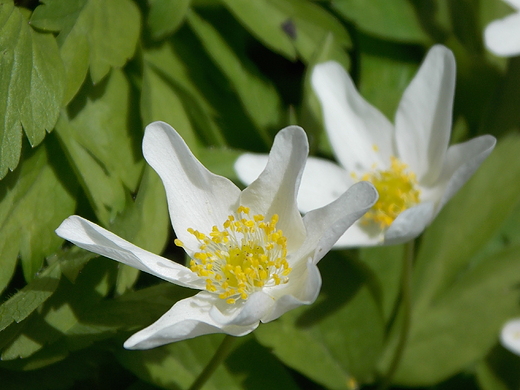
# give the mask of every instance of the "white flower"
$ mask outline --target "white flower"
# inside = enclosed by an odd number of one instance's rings
[[[484,32],[484,38],[487,48],[497,56],[508,57],[516,56],[520,54],[520,0],[503,0],[508,4],[518,12],[516,12],[501,19],[491,22],[486,28]]]
[[[508,321],[504,326],[501,332],[500,338],[502,345],[510,351],[520,356],[520,318]]]
[[[195,296],[177,302],[172,308],[153,324],[130,337],[125,343],[126,348],[145,349],[209,333],[225,333],[236,336],[244,335],[254,330],[261,322],[272,321],[291,309],[315,301],[322,283],[317,264],[349,226],[369,209],[377,198],[377,193],[371,183],[361,182],[327,206],[309,213],[302,219],[296,205],[296,195],[308,151],[307,139],[303,130],[294,126],[283,129],[276,137],[265,169],[257,180],[242,191],[226,178],[211,173],[196,159],[177,132],[166,123],[156,122],[147,126],[143,142],[143,151],[145,158],[161,177],[166,190],[171,221],[178,238],[176,244],[183,247],[191,259],[189,268],[139,248],[104,229],[78,216],[72,216],[65,220],[56,231],[58,235],[83,248],[134,267],[175,284],[201,290]]]
[[[335,155],[341,166],[323,159],[309,158],[303,175],[298,202],[303,213],[333,201],[350,186],[360,180],[370,180],[379,192],[379,200],[370,211],[338,240],[335,248],[403,243],[418,236],[435,217],[443,206],[463,185],[492,150],[497,140],[488,134],[448,148],[452,119],[452,109],[455,81],[455,61],[451,51],[442,46],[433,46],[420,69],[404,93],[395,117],[395,126],[380,112],[361,97],[348,74],[338,63],[328,62],[317,65],[313,71],[311,79],[314,90],[321,102],[326,130]],[[267,161],[265,155],[245,154],[236,159],[235,168],[240,179],[247,183],[253,181]]]

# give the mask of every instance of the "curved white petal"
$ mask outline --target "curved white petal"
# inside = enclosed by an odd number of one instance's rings
[[[230,305],[225,302],[225,300],[219,299],[219,302],[210,310],[210,316],[219,324],[228,326],[231,325],[248,326],[259,323],[260,319],[270,312],[276,300],[262,291],[258,291],[249,296],[245,302],[241,301],[238,307],[230,311]]]
[[[310,256],[313,260],[316,265],[321,259],[333,246],[336,242],[355,221],[365,214],[370,207],[377,201],[378,195],[376,190],[371,183],[362,181],[351,186],[340,198],[324,207],[311,211],[304,216],[304,221],[307,232],[307,236],[305,242],[295,255],[295,258],[307,259]]]
[[[451,51],[443,46],[437,45],[430,49],[418,72],[405,91],[398,108],[395,121],[396,130],[396,140],[399,158],[408,165],[417,176],[419,183],[427,186],[437,179],[443,163],[451,132],[452,118],[452,110],[455,86],[456,68],[455,59]]]
[[[385,116],[361,97],[350,77],[340,64],[332,61],[316,65],[312,72],[311,80],[312,86],[321,103],[326,130],[332,147],[339,162],[349,171],[360,174],[370,169],[375,164],[382,168],[387,165],[390,155],[394,154],[392,138],[394,134],[393,126]],[[374,144],[379,150],[375,151]]]
[[[308,144],[306,134],[300,127],[290,126],[281,130],[276,136],[265,169],[255,181],[243,191],[240,197],[240,203],[251,208],[254,213],[264,214],[269,219],[273,214],[278,214],[279,220],[277,227],[282,230],[287,238],[287,248],[289,252],[300,245],[306,235],[301,216],[297,208],[296,197],[302,173],[308,153]]]
[[[316,299],[319,293],[321,287],[322,279],[316,264],[309,258],[304,267],[298,267],[291,272],[288,285],[276,286],[281,288],[274,288],[268,292],[277,297],[271,311],[261,319],[261,322],[266,323],[274,320],[289,311],[302,305],[308,305],[313,303]]]
[[[308,156],[301,180],[300,187],[297,197],[297,202],[299,210],[304,213],[314,209],[322,207],[335,200],[349,188],[353,181],[345,170],[336,164],[328,160]],[[268,156],[264,154],[259,154],[245,153],[236,160],[234,167],[239,179],[246,184],[249,184],[255,180],[266,166],[267,162]]]
[[[501,344],[510,351],[520,356],[520,319],[518,318],[507,322],[502,329],[500,337]]]
[[[430,202],[425,202],[404,211],[400,214],[397,217],[386,231],[384,237],[384,245],[394,245],[404,243],[419,236],[432,220],[434,211],[434,204]]]
[[[308,157],[301,181],[300,188],[298,195],[298,207],[304,214],[314,209],[323,207],[337,199],[353,184],[353,181],[345,170],[336,164],[328,160],[312,157]]]
[[[439,203],[436,208],[436,215],[446,203],[468,180],[488,156],[494,148],[496,144],[496,138],[490,135],[484,135],[459,144],[451,146],[448,150],[440,181],[446,183],[443,195]]]
[[[333,247],[335,249],[342,249],[356,247],[381,245],[383,242],[383,237],[382,233],[378,234],[369,234],[365,227],[364,228],[359,220],[351,226],[336,242]]]
[[[485,29],[484,34],[485,44],[490,51],[499,56],[510,57],[520,55],[520,13],[516,13],[492,22]]]
[[[97,225],[78,216],[73,215],[64,220],[60,226],[56,229],[56,234],[82,248],[128,265],[178,285],[198,289],[203,289],[205,285],[204,281],[187,268],[170,260],[154,254],[138,247]]]
[[[254,330],[258,325],[258,321],[247,326],[231,325],[223,325],[218,323],[211,317],[210,312],[217,302],[222,300],[213,294],[203,291],[194,296],[178,301],[172,308],[151,325],[133,335],[124,343],[124,347],[128,349],[148,349],[160,346],[165,344],[192,338],[205,334],[220,333],[226,333],[235,336],[242,336],[247,334]]]
[[[205,233],[209,232],[214,225],[220,226],[232,212],[236,211],[240,190],[230,180],[212,173],[205,168],[193,155],[179,134],[169,125],[163,122],[154,122],[147,126],[143,141],[143,153],[146,160],[159,175],[165,187],[171,221],[177,235],[184,244],[186,249],[192,252],[198,248],[198,242],[193,235],[189,234],[186,230],[191,227]]]

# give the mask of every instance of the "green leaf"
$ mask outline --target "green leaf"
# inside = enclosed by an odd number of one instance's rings
[[[338,54],[351,46],[350,38],[345,28],[330,14],[321,7],[308,1],[294,0],[262,0],[254,1],[232,0],[223,0],[224,3],[243,25],[267,46],[292,60],[296,59],[297,54],[303,58],[305,62],[309,62],[315,51],[319,48],[319,44],[325,39],[328,34],[332,34],[337,44],[334,49]]]
[[[161,388],[175,390],[187,388],[192,384],[212,357],[224,336],[220,335],[207,335],[166,345],[161,347],[143,351],[128,351],[121,349],[116,352],[116,356],[121,364],[140,378]],[[241,388],[235,377],[228,371],[224,365],[220,365],[206,383],[204,389],[237,389]]]
[[[28,317],[35,309],[52,295],[56,289],[61,275],[59,265],[56,263],[46,269],[42,274],[36,278],[15,295],[0,306],[0,332],[15,321],[18,323]]]
[[[252,390],[275,389],[294,390],[301,389],[294,381],[284,365],[274,357],[270,350],[259,345],[254,338],[250,337],[240,338],[240,343],[227,359],[226,364],[229,370],[242,386],[241,388]]]
[[[401,362],[395,377],[395,382],[407,386],[431,386],[455,374],[473,362],[484,357],[495,343],[501,328],[505,321],[517,312],[519,296],[518,287],[520,263],[520,247],[516,246],[494,255],[482,261],[459,277],[456,283],[439,295],[434,304],[423,310],[414,313],[410,336]],[[448,357],[445,351],[449,351]]]
[[[409,48],[400,45],[379,41],[360,34],[359,39],[360,60],[359,65],[359,90],[363,97],[382,112],[391,122],[393,122],[402,94],[417,71],[418,65],[415,58]]]
[[[183,100],[177,94],[174,86],[162,77],[151,67],[145,64],[141,97],[141,111],[143,122],[147,124],[156,121],[163,121],[169,124],[176,129],[183,138],[195,155],[198,155],[198,151],[200,144],[192,127],[190,119],[183,105]]]
[[[331,5],[335,9],[347,20],[355,24],[359,29],[368,33],[373,34],[386,39],[412,43],[429,43],[430,39],[423,27],[412,2],[407,0],[393,0],[390,2],[386,0],[332,0]]]
[[[219,113],[211,106],[206,95],[199,89],[199,85],[192,78],[194,73],[198,73],[198,69],[190,64],[189,60],[182,57],[190,54],[189,48],[193,49],[193,45],[183,36],[176,34],[172,42],[144,50],[145,63],[162,79],[163,86],[158,88],[168,89],[168,94],[173,94],[183,102],[183,108],[189,118],[191,124],[196,128],[202,139],[209,145],[226,145],[225,140],[216,122]],[[146,117],[147,113],[158,112],[142,95],[141,104],[142,115]],[[165,107],[159,111],[166,119],[174,116],[165,111],[172,111],[169,107]],[[191,53],[190,58],[200,64],[201,58],[200,53]],[[194,136],[187,133],[188,145]],[[191,148],[197,154],[197,147],[192,143]],[[207,72],[207,67],[203,66],[199,69]]]
[[[262,78],[255,69],[242,58],[239,58],[215,28],[192,11],[188,13],[188,23],[216,65],[227,78],[238,95],[245,110],[257,128],[267,144],[271,144],[271,137],[268,131],[274,128],[277,132],[280,121],[280,98],[272,84]]]
[[[108,78],[96,86],[87,85],[71,104],[68,110],[64,111],[57,124],[56,131],[83,188],[89,198],[99,220],[106,225],[115,218],[116,214],[122,211],[126,204],[127,190],[135,192],[142,171],[143,163],[140,150],[142,135],[138,119],[134,116],[136,111],[130,97],[130,86],[122,71],[114,70]]]
[[[147,19],[147,24],[153,38],[156,39],[160,39],[171,34],[180,26],[184,19],[191,2],[191,0],[155,0],[151,1],[149,13]]]
[[[116,221],[110,226],[110,230],[136,245],[146,250],[159,254],[163,251],[168,239],[170,228],[169,217],[165,192],[162,181],[152,168],[146,164],[144,172],[135,201],[130,203],[125,209],[123,213],[117,217]],[[139,274],[138,270],[129,266],[121,265],[118,271],[118,280],[116,284],[116,292],[120,294],[132,287]]]
[[[105,351],[88,350],[73,354],[64,360],[47,366],[41,369],[29,370],[24,370],[20,371],[5,364],[0,369],[0,376],[2,379],[2,390],[33,390],[37,389],[54,390],[63,390],[76,388],[84,386],[87,388],[98,388],[100,384],[100,378],[102,378],[103,386],[108,386],[105,388],[117,388],[117,379],[121,380],[112,364],[109,379],[103,373],[103,369],[109,364],[111,356]]]
[[[41,309],[19,324],[11,324],[4,332],[0,333],[1,360],[27,359],[35,354],[34,359],[21,363],[27,368],[33,369],[62,359],[72,350],[83,348],[102,336],[106,332],[113,331],[110,326],[88,322],[81,322],[82,317],[90,310],[98,305],[100,300],[110,292],[115,281],[116,267],[115,262],[102,258],[90,260],[83,268],[81,273],[72,284],[67,278],[61,278],[58,288],[52,296],[47,299]],[[40,355],[35,355],[40,350]]]
[[[0,118],[4,118],[0,121],[0,179],[4,177],[9,169],[14,170],[18,164],[22,145],[22,127],[32,146],[36,146],[44,139],[46,131],[51,132],[57,120],[63,97],[65,84],[63,63],[60,57],[56,41],[51,34],[45,34],[34,31],[28,24],[27,20],[18,8],[14,7],[13,2],[3,2],[0,8],[0,70]]]
[[[73,196],[76,190],[76,184],[65,162],[60,159],[60,154],[55,141],[48,140],[45,144],[27,153],[19,169],[5,178],[0,193],[0,254],[0,291],[4,290],[12,276],[18,255],[20,255],[25,278],[29,282],[42,266],[45,257],[57,250],[63,240],[56,235],[54,231],[64,219],[74,212],[76,204]]]
[[[493,237],[520,200],[520,160],[516,157],[520,146],[520,137],[516,135],[500,140],[495,149],[467,184],[444,208],[424,235],[417,258],[414,274],[414,296],[416,306],[426,306],[454,282],[460,273],[471,264],[471,260]]]
[[[476,368],[476,374],[480,387],[484,390],[514,390],[520,388],[520,357],[506,350],[502,347],[497,345],[491,351],[486,358],[479,362]]]
[[[393,314],[396,302],[399,295],[401,286],[402,260],[404,253],[404,245],[397,246],[380,246],[360,248],[359,252],[361,261],[368,267],[373,274],[374,278],[378,281],[378,287],[380,298],[378,302],[384,315],[385,320],[388,322]]]
[[[67,74],[67,86],[64,100],[67,104],[76,94],[84,80],[89,66],[92,81],[96,84],[107,75],[111,67],[121,67],[133,56],[140,33],[140,13],[135,3],[129,0],[112,0],[108,2],[100,0],[71,0],[67,1],[53,0],[46,0],[36,8],[31,18],[31,24],[38,28],[51,31],[60,32],[57,38]]]
[[[326,258],[320,263],[323,285],[319,298],[312,306],[299,308],[286,313],[276,321],[261,325],[254,333],[261,344],[272,349],[274,354],[287,365],[326,387],[340,389],[355,388],[357,382],[365,383],[372,382],[376,363],[383,344],[384,326],[375,279],[370,271],[360,262],[340,256],[339,252],[328,253]]]
[[[77,275],[82,269],[85,263],[98,255],[75,248],[65,253],[57,253],[50,257],[51,264],[35,277],[31,282],[0,306],[0,332],[14,322],[19,323],[25,319],[49,298],[55,292],[62,274],[65,274],[73,282]]]

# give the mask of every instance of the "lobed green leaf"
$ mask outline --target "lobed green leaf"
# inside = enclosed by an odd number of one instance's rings
[[[86,76],[89,68],[92,81],[97,84],[106,76],[112,67],[121,67],[133,56],[140,33],[140,13],[135,3],[129,0],[112,0],[108,2],[100,0],[45,0],[35,10],[31,18],[31,24],[40,29],[55,31],[59,31],[57,38],[66,71],[67,83],[64,102],[68,104],[78,91]]]
[[[0,65],[0,120],[0,179],[4,177],[8,170],[13,170],[18,166],[22,145],[22,127],[32,147],[38,145],[44,138],[46,133],[53,129],[58,117],[62,101],[65,86],[63,62],[60,57],[55,38],[50,34],[46,34],[35,31],[29,26],[26,18],[18,8],[11,2],[5,2],[0,5],[0,46],[1,50]]]
[[[143,164],[140,149],[142,135],[135,117],[134,103],[130,95],[130,85],[124,74],[118,70],[114,70],[108,78],[96,86],[86,85],[81,93],[59,119],[56,129],[58,136],[77,175],[78,179],[89,199],[98,219],[105,225],[114,220],[115,216],[125,208],[127,190],[135,192],[142,170]]]

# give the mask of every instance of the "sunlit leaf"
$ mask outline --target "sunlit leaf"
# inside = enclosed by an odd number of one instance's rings
[[[380,300],[373,286],[376,282],[369,269],[359,262],[331,253],[320,264],[323,281],[322,291],[316,303],[309,307],[304,307],[288,312],[276,321],[262,325],[255,331],[255,335],[262,345],[273,349],[274,353],[286,364],[307,376],[313,380],[330,388],[355,388],[357,381],[364,383],[372,382],[376,363],[383,344],[384,326],[380,305]]]
[[[263,43],[294,61],[298,55],[308,62],[321,43],[328,34],[332,34],[337,45],[333,49],[339,53],[351,45],[350,39],[346,30],[334,17],[319,6],[310,2],[295,0],[261,0],[255,1],[223,0],[224,4],[243,24],[246,28],[254,33]]]
[[[114,70],[108,78],[96,86],[86,86],[67,111],[64,111],[57,125],[57,133],[76,171],[79,180],[88,196],[99,220],[106,224],[125,208],[127,190],[132,192],[136,190],[143,164],[140,149],[142,135],[133,104],[129,95],[130,85],[121,71]]]
[[[183,138],[195,155],[198,155],[198,149],[200,145],[183,104],[183,100],[177,94],[174,86],[156,72],[152,67],[145,65],[143,79],[143,84],[141,96],[141,112],[144,124],[147,124],[158,120],[166,122],[176,129]]]
[[[190,4],[191,0],[152,0],[150,5],[150,9],[147,20],[147,24],[153,38],[158,39],[173,33],[183,21]]]
[[[65,84],[65,72],[56,41],[52,35],[37,32],[30,27],[26,18],[10,1],[3,1],[0,8],[0,116],[0,179],[4,177],[9,169],[14,170],[18,164],[21,152],[22,142],[22,127],[32,146],[38,145],[44,138],[46,133],[52,130],[58,117],[62,101]]]
[[[4,290],[12,275],[19,254],[21,259],[25,277],[27,281],[31,280],[41,267],[45,257],[55,251],[62,241],[54,232],[61,222],[74,211],[76,202],[73,196],[77,185],[71,177],[63,160],[59,160],[60,153],[55,141],[47,143],[28,153],[22,162],[20,168],[3,180],[0,192],[0,255],[0,291]]]
[[[467,268],[472,257],[495,235],[510,213],[520,201],[520,160],[516,158],[520,145],[520,136],[511,136],[500,141],[492,153],[462,190],[448,203],[425,234],[417,257],[416,268],[414,272],[414,293],[417,305],[428,305],[435,297],[453,283],[461,272]]]
[[[220,114],[210,104],[207,97],[200,89],[200,85],[193,81],[192,77],[199,70],[190,64],[182,55],[188,55],[188,50],[180,44],[193,47],[183,36],[179,37],[176,33],[174,41],[157,47],[149,48],[143,53],[146,63],[163,83],[162,89],[169,89],[166,93],[178,95],[183,103],[183,108],[192,124],[196,128],[202,139],[206,144],[223,146],[226,144],[222,134],[216,123],[216,119]],[[150,104],[144,101],[146,89],[141,96],[141,109],[145,118],[148,113],[159,111],[153,107],[146,108]],[[159,107],[164,118],[172,118],[175,114],[168,105],[159,103]],[[197,146],[189,143],[193,151],[197,154]],[[187,140],[194,139],[194,135],[187,133]],[[207,66],[199,68],[206,70]],[[184,129],[176,129],[180,131],[187,131]]]
[[[86,76],[89,66],[92,81],[96,84],[108,73],[111,67],[122,67],[133,55],[140,32],[140,13],[135,3],[129,0],[112,0],[108,2],[100,0],[45,0],[35,10],[31,18],[31,24],[38,28],[60,33],[57,38],[67,75],[67,86],[64,100],[67,104],[78,91]]]
[[[162,181],[152,168],[147,165],[144,172],[135,201],[130,201],[122,214],[118,216],[115,222],[110,226],[110,230],[138,246],[154,253],[160,254],[166,245],[170,229],[169,217],[165,193]],[[116,284],[116,293],[121,294],[133,286],[139,274],[138,270],[134,268],[120,264],[118,272],[118,280]]]
[[[455,284],[438,297],[434,303],[426,309],[416,312],[402,361],[396,374],[395,382],[408,386],[430,386],[441,381],[458,372],[473,362],[484,357],[496,342],[502,326],[517,310],[520,293],[518,289],[520,258],[520,247],[513,247],[486,259],[460,276]]]
[[[331,5],[335,9],[348,20],[352,22],[362,30],[379,36],[383,38],[407,42],[428,42],[429,38],[423,27],[412,2],[407,0],[393,0],[389,2],[385,0],[332,0]]]

